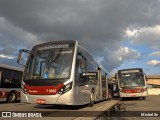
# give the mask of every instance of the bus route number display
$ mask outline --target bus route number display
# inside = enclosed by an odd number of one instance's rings
[[[55,48],[69,48],[69,44],[50,44],[52,45],[47,45],[39,47],[38,50],[52,49]]]
[[[139,70],[129,70],[125,71],[121,71],[121,73],[132,73],[139,72]]]

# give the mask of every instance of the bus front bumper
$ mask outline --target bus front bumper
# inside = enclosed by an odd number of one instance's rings
[[[72,99],[70,99],[72,98],[67,96],[69,96],[69,92],[68,94],[59,95],[61,94],[51,95],[32,95],[26,94],[21,91],[21,102],[28,103],[44,104],[53,104],[72,105],[73,103]]]
[[[121,98],[124,97],[147,97],[148,96],[148,92],[146,91],[142,93],[126,93],[120,92],[120,96]]]

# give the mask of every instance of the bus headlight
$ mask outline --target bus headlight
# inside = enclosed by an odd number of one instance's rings
[[[21,84],[21,91],[26,94],[27,94],[27,90],[23,84]]]
[[[141,89],[141,92],[145,92],[147,89],[147,87],[143,87],[145,88]]]
[[[147,89],[147,87],[144,87],[143,90],[146,91]]]
[[[63,94],[70,90],[71,90],[72,86],[72,82],[64,86],[60,89],[58,93],[61,94]]]

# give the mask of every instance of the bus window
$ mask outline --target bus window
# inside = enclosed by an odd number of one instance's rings
[[[28,79],[37,79],[41,78],[41,79],[45,78],[45,80],[54,79],[61,79],[68,78],[70,77],[70,73],[69,75],[71,68],[72,57],[73,51],[71,50],[58,50],[52,49],[50,50],[40,51],[36,52],[32,55],[28,65],[27,68],[28,66],[26,77]]]
[[[82,82],[88,85],[96,84],[96,80],[98,76],[97,77],[98,73],[96,72],[87,72],[85,73],[84,73],[80,75],[81,77],[81,82]]]
[[[44,68],[45,68],[44,65],[45,67],[45,62],[43,58],[37,58],[37,62],[35,68],[36,68],[35,71],[35,75],[43,76]]]
[[[41,61],[40,70],[40,74],[42,77],[44,72],[46,61]]]
[[[81,53],[78,53],[76,63],[76,79],[79,80],[79,84],[82,85],[84,85],[85,84],[87,79],[85,75],[82,74],[86,72],[85,64],[85,60],[83,56],[82,57]]]
[[[11,83],[12,81],[11,77],[12,79],[12,71],[10,70],[4,70],[3,73],[3,82],[6,83]]]
[[[92,72],[90,73],[91,75],[90,74],[88,78],[89,78],[88,84],[97,84],[96,81],[98,77],[98,73],[96,72]]]
[[[21,79],[21,75],[22,77],[21,73],[17,72],[18,71],[13,71],[12,82],[15,83],[20,83]]]

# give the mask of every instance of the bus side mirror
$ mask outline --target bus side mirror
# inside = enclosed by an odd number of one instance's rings
[[[30,51],[25,49],[20,49],[18,52],[17,62],[19,65],[26,66],[24,65],[23,65],[22,61],[25,59],[22,57],[24,54],[29,54]]]

